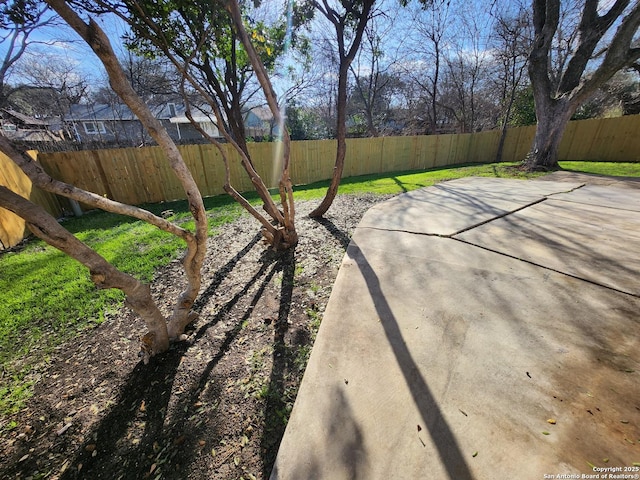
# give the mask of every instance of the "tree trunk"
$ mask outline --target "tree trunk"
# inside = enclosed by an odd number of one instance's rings
[[[264,209],[279,223],[275,230],[263,228],[263,235],[270,245],[277,251],[282,251],[295,247],[298,241],[298,235],[295,228],[295,209],[292,183],[290,177],[290,138],[280,111],[276,95],[265,67],[254,47],[244,26],[239,3],[235,0],[229,0],[225,5],[234,23],[238,36],[246,51],[274,118],[281,127],[283,149],[282,150],[282,169],[279,184],[279,189],[282,212],[277,209],[265,186],[265,195],[260,195],[265,202]]]
[[[536,132],[531,150],[527,155],[523,163],[524,168],[529,171],[546,171],[559,169],[558,158],[558,153],[561,140],[566,126],[575,110],[569,102],[564,100],[546,101],[536,99],[536,112],[538,120]]]
[[[337,194],[343,172],[347,149],[346,138],[346,120],[347,98],[347,83],[348,65],[344,65],[345,61],[341,61],[342,64],[340,68],[337,104],[337,120],[336,124],[337,134],[337,144],[336,157],[330,185],[321,203],[308,215],[312,218],[321,218],[326,212],[332,204]]]
[[[142,352],[143,360],[146,364],[150,357],[169,348],[169,334],[166,321],[164,317],[153,300],[149,286],[140,282],[132,276],[118,270],[97,253],[79,240],[64,228],[47,212],[41,207],[27,200],[3,186],[0,186],[0,206],[16,214],[25,220],[29,229],[39,238],[82,264],[89,269],[92,280],[99,289],[116,288],[124,292],[126,296],[126,305],[136,312],[144,321],[149,331],[143,338]]]
[[[114,52],[107,35],[91,17],[87,24],[69,6],[64,0],[45,0],[48,5],[89,45],[105,67],[112,88],[135,114],[164,152],[171,168],[180,182],[188,199],[189,209],[195,221],[195,234],[181,236],[187,242],[187,250],[182,263],[188,284],[175,304],[167,326],[168,335],[172,339],[178,339],[187,325],[193,321],[194,317],[191,313],[191,308],[199,292],[201,284],[201,268],[206,252],[208,225],[204,203],[196,182],[183,159],[180,152],[160,121],[156,119],[148,107],[132,88]],[[154,348],[149,355],[158,353],[163,350]],[[143,352],[148,344],[143,342]],[[169,347],[163,342],[164,350]],[[145,336],[145,341],[150,337]]]

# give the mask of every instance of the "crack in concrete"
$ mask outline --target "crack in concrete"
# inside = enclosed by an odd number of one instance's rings
[[[457,238],[450,237],[450,239],[475,247],[510,258],[553,272],[595,285],[610,290],[637,298],[640,298],[640,294],[629,292],[592,280],[559,270],[537,263],[533,261],[521,258],[520,257],[496,250],[464,240]]]
[[[588,279],[559,270],[528,260],[461,239],[455,237],[458,235],[521,211],[525,209],[543,202],[555,195],[573,192],[586,186],[586,184],[581,184],[569,190],[544,195],[543,198],[527,204],[514,210],[511,210],[482,222],[473,225],[451,234],[442,234],[419,232],[409,230],[371,227],[356,227],[358,228],[393,232],[398,232],[425,236],[451,239],[459,242],[513,259],[578,280],[613,291],[637,298],[640,298],[640,294],[629,292],[592,280]]]

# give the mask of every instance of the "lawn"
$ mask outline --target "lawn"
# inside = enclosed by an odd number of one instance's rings
[[[18,249],[0,254],[0,361],[3,371],[0,386],[0,416],[18,411],[30,394],[35,371],[43,367],[56,347],[80,333],[105,321],[114,312],[122,307],[123,295],[117,290],[97,291],[90,281],[85,267],[38,240],[30,240]],[[104,212],[96,212],[64,221],[63,225],[120,269],[146,282],[151,281],[156,270],[177,257],[184,246],[181,241],[143,222]],[[531,178],[542,174],[525,174],[513,168],[513,164],[478,164],[451,168],[439,168],[426,171],[371,175],[343,179],[339,194],[396,194],[428,186],[441,181],[470,176],[517,178]],[[212,236],[222,226],[240,217],[243,209],[225,195],[205,199]],[[574,171],[623,176],[640,176],[640,164],[562,162],[563,168]],[[156,213],[169,210],[174,212],[172,218],[188,227],[192,226],[185,201],[144,206]],[[310,200],[323,197],[328,185],[326,181],[295,188],[295,200]],[[259,202],[255,195],[248,195],[252,202]]]

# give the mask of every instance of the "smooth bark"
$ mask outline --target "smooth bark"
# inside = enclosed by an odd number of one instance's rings
[[[38,237],[88,268],[92,280],[99,289],[116,288],[122,290],[126,296],[126,304],[136,312],[145,322],[152,340],[152,349],[148,354],[152,355],[166,350],[169,345],[169,336],[165,319],[152,298],[149,286],[142,283],[132,276],[118,270],[97,253],[75,237],[58,223],[59,222],[41,207],[27,200],[3,186],[0,186],[0,206],[25,219],[28,228]],[[148,362],[148,357],[144,357],[144,361]]]
[[[334,25],[338,47],[339,63],[339,72],[336,111],[337,116],[336,123],[336,132],[337,142],[336,157],[330,184],[323,200],[309,215],[312,218],[321,218],[328,210],[336,197],[344,168],[347,146],[346,141],[347,81],[349,68],[355,57],[360,46],[367,22],[369,21],[375,0],[363,0],[361,4],[362,10],[358,12],[351,12],[358,20],[353,35],[353,39],[348,49],[345,43],[347,35],[346,29],[348,12],[340,15],[330,7],[326,0],[312,2],[316,8]],[[349,3],[353,9],[354,3]]]
[[[170,339],[176,339],[182,334],[186,325],[195,318],[189,312],[200,290],[202,264],[206,251],[207,221],[201,194],[178,149],[160,123],[152,114],[144,102],[133,90],[105,34],[92,18],[86,23],[62,0],[46,0],[47,4],[87,43],[102,62],[108,74],[112,88],[137,116],[164,151],[171,167],[183,186],[196,224],[196,232],[192,233],[146,211],[129,205],[122,204],[53,179],[35,162],[22,152],[17,151],[4,137],[0,137],[0,149],[6,154],[41,188],[105,210],[132,216],[148,222],[183,239],[188,246],[182,262],[187,279],[187,286],[176,302],[173,312],[167,322],[151,298],[150,288],[130,276],[120,272],[63,228],[42,209],[3,187],[2,194],[3,206],[26,219],[29,227],[36,235],[89,268],[92,280],[101,288],[118,288],[124,291],[127,297],[127,304],[144,319],[149,331],[145,337],[145,362],[149,357],[167,350]]]

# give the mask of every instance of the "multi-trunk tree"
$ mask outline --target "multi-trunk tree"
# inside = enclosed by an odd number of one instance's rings
[[[291,181],[289,175],[289,137],[285,129],[275,92],[269,80],[268,72],[285,48],[287,21],[279,21],[272,25],[257,21],[250,22],[243,14],[237,1],[197,1],[175,0],[158,3],[153,0],[99,0],[94,2],[75,0],[90,11],[115,13],[132,28],[129,45],[146,54],[166,57],[182,76],[182,90],[186,93],[188,87],[200,97],[204,106],[190,105],[188,95],[183,95],[187,108],[186,115],[197,130],[220,150],[227,172],[223,188],[260,222],[264,238],[276,250],[286,250],[296,245],[298,237],[296,230]],[[282,158],[273,160],[281,162],[279,185],[280,207],[273,199],[265,183],[254,166],[246,140],[244,122],[244,104],[247,98],[256,94],[256,83],[263,94],[277,124],[282,126]],[[199,113],[211,115],[225,139],[238,153],[242,165],[263,203],[264,214],[251,205],[230,183],[229,162],[225,149],[194,120],[193,108],[199,108]]]
[[[15,213],[25,219],[28,227],[36,236],[88,267],[92,280],[98,288],[116,288],[125,292],[126,302],[145,322],[149,331],[141,339],[142,354],[146,363],[150,357],[168,349],[170,341],[180,338],[185,328],[193,319],[191,308],[199,292],[201,283],[201,266],[206,253],[207,229],[207,218],[200,192],[179,151],[159,121],[155,119],[148,107],[132,88],[113,50],[108,38],[93,18],[83,18],[63,0],[46,0],[46,4],[61,17],[92,49],[104,66],[113,89],[137,116],[164,151],[170,166],[183,186],[195,224],[195,231],[190,231],[140,208],[120,203],[54,179],[50,176],[24,152],[18,149],[5,137],[0,136],[0,151],[15,162],[36,185],[44,190],[78,201],[93,207],[143,220],[184,240],[187,247],[182,263],[188,285],[176,300],[172,314],[166,319],[152,298],[150,287],[132,276],[120,271],[65,229],[45,210],[0,185],[0,206]]]
[[[126,302],[145,322],[149,331],[140,339],[144,361],[168,348],[170,341],[181,338],[185,328],[194,318],[191,308],[200,290],[202,262],[206,254],[207,220],[201,194],[178,149],[162,125],[153,115],[148,105],[133,88],[107,37],[94,18],[98,14],[94,7],[96,2],[77,2],[61,0],[44,0],[45,5],[65,21],[94,52],[106,70],[111,88],[137,117],[151,136],[164,151],[169,164],[182,185],[195,223],[195,230],[191,231],[138,207],[120,203],[56,180],[50,176],[24,152],[19,150],[5,137],[0,136],[0,150],[20,167],[36,186],[53,193],[64,196],[93,207],[143,220],[184,240],[187,248],[182,261],[188,285],[176,300],[172,314],[166,319],[152,298],[149,286],[120,271],[66,230],[43,209],[0,185],[0,206],[21,216],[34,234],[86,266],[94,283],[100,288],[116,288],[125,292]],[[264,236],[274,248],[281,250],[293,247],[298,240],[293,222],[294,216],[292,186],[289,176],[289,138],[285,129],[283,135],[283,164],[280,185],[281,208],[276,205],[243,149],[227,131],[226,139],[235,146],[258,192],[265,202],[264,208],[271,220],[262,215],[230,185],[228,163],[225,188],[231,194],[262,223]],[[218,5],[211,19],[226,15],[248,62],[253,70],[269,106],[278,122],[284,124],[273,88],[266,68],[260,57],[262,50],[270,57],[268,42],[255,31],[247,32],[238,2],[232,0]],[[206,37],[189,52],[189,62],[181,63],[168,48],[167,56],[182,74],[182,89],[187,81],[203,97],[208,100],[220,126],[227,119],[221,111],[219,104],[191,75],[192,63],[206,58],[216,46],[205,42],[214,38],[211,26]],[[29,13],[43,11],[39,2],[28,2],[29,11],[17,10],[11,20],[26,18]],[[190,8],[191,20],[201,20],[196,4],[176,2],[175,8]],[[167,18],[174,18],[177,12],[169,10]]]
[[[528,170],[546,170],[558,168],[558,150],[566,125],[578,108],[618,71],[631,66],[640,59],[640,48],[637,44],[637,35],[640,25],[640,3],[627,0],[616,0],[612,2],[600,2],[596,0],[585,0],[573,24],[560,29],[563,3],[559,0],[533,0],[533,16],[534,38],[529,57],[529,74],[533,90],[537,120],[537,129],[532,147],[523,164]]]

